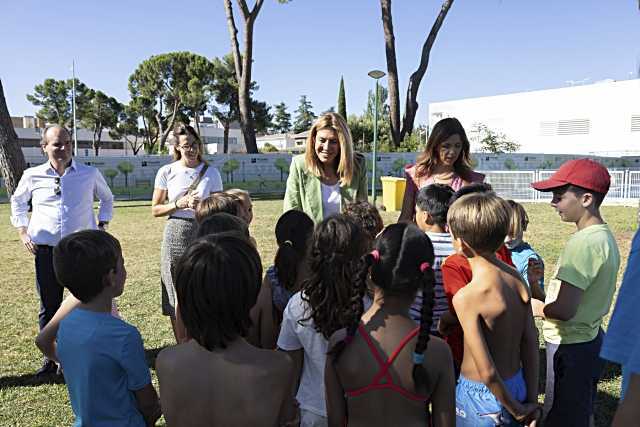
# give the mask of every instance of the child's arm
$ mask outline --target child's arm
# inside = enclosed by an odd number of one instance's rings
[[[504,383],[498,372],[485,340],[481,325],[481,316],[477,309],[477,302],[469,300],[468,295],[464,292],[459,292],[453,300],[454,306],[464,332],[464,339],[466,343],[466,348],[470,352],[481,380],[502,405],[519,421],[525,418],[538,408],[537,404],[528,403],[524,405],[517,401],[506,388]]]
[[[544,301],[545,297],[544,291],[540,285],[540,281],[544,278],[544,265],[540,259],[532,256],[532,257],[528,259],[527,272],[527,282],[531,290],[532,297],[539,300]]]
[[[525,381],[527,386],[527,402],[536,403],[538,398],[538,384],[539,362],[539,351],[538,332],[533,317],[530,304],[525,316],[525,327],[520,349]]]
[[[162,414],[158,396],[152,383],[150,383],[141,389],[134,391],[134,396],[135,396],[138,408],[142,415],[147,426],[154,426],[156,422]]]
[[[583,294],[583,290],[564,281],[562,281],[556,300],[547,304],[537,300],[532,300],[533,315],[537,317],[548,318],[564,321],[567,321],[574,317],[581,302]]]
[[[331,355],[326,357],[325,370],[325,396],[328,422],[328,426],[333,427],[343,427],[347,424],[346,420],[347,412],[347,407],[344,395],[344,389],[341,383],[334,365],[335,357]],[[329,348],[333,348],[332,344]]]
[[[455,427],[456,422],[455,407],[455,385],[456,381],[453,366],[453,358],[449,348],[446,344],[442,346],[443,351],[438,351],[436,363],[440,370],[436,384],[431,395],[433,427]],[[425,368],[434,362],[425,361]]]
[[[36,345],[45,356],[51,360],[58,362],[56,338],[59,327],[60,321],[70,313],[76,307],[82,303],[72,295],[69,295],[62,303],[52,318],[36,337],[35,342]]]
[[[292,361],[292,367],[293,375],[290,388],[286,402],[286,406],[284,410],[281,410],[281,419],[286,421],[287,425],[296,425],[299,421],[299,410],[296,397],[300,382],[304,359],[304,351],[303,349],[288,351],[278,348],[278,350],[287,352]]]
[[[175,307],[175,320],[176,338],[177,344],[181,344],[186,342],[190,340],[189,336],[183,321],[182,320],[178,303],[176,298]]]
[[[638,419],[640,419],[640,374],[631,373],[629,384],[624,399],[620,402],[612,423],[612,427],[624,427],[637,424]]]
[[[250,312],[250,316],[252,323],[252,327],[247,338],[250,343],[258,347],[271,350],[275,348],[275,342],[277,338],[277,333],[273,318],[273,308],[271,288],[268,277],[265,274],[257,299],[256,303]]]
[[[441,335],[446,336],[450,334],[454,326],[459,326],[459,321],[456,315],[449,310],[443,313],[440,318],[438,325],[438,330]]]
[[[336,344],[344,340],[346,335],[344,330],[340,330],[334,334],[329,342],[329,349],[327,359],[324,368],[324,377],[325,399],[327,403],[327,418],[329,427],[344,427],[347,423],[347,403],[344,397],[344,388],[338,376],[335,365],[337,361],[335,357],[332,353]]]

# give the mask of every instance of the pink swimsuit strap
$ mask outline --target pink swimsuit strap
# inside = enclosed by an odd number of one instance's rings
[[[358,331],[365,341],[380,368],[379,372],[375,376],[370,384],[360,388],[346,391],[346,396],[353,397],[359,396],[373,390],[389,389],[400,394],[404,397],[410,400],[424,402],[428,401],[428,397],[415,394],[394,383],[391,375],[388,371],[391,366],[398,355],[410,340],[414,338],[420,331],[418,326],[406,335],[386,361],[384,361],[362,324],[358,325]],[[387,382],[381,382],[384,378]]]

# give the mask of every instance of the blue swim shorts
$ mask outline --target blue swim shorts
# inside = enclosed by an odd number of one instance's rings
[[[500,403],[487,387],[482,383],[469,380],[461,375],[456,388],[456,427],[463,427],[521,426]],[[526,384],[521,369],[512,377],[504,381],[506,387],[515,399],[521,402],[526,401]]]

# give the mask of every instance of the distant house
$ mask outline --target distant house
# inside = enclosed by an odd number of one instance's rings
[[[281,134],[277,134],[267,135],[260,136],[256,138],[257,146],[259,150],[263,150],[266,144],[276,147],[280,151],[293,152],[300,151],[304,151],[304,144],[298,145],[296,140],[294,139],[295,135],[288,133]]]

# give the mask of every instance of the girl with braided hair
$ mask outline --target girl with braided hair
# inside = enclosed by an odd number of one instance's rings
[[[364,231],[355,221],[343,215],[339,214],[327,218],[317,225],[312,236],[310,251],[309,272],[306,280],[302,282],[301,290],[292,296],[283,313],[283,320],[277,343],[278,348],[287,352],[294,362],[294,371],[297,375],[293,392],[299,404],[301,426],[327,426],[324,383],[324,372],[328,340],[334,332],[355,322],[360,316],[351,308],[355,306],[353,287],[364,289],[365,285],[360,274],[362,256],[368,249]]]
[[[347,328],[337,332],[331,337],[325,371],[325,381],[328,417],[330,426],[380,426],[398,425],[409,426],[455,426],[454,376],[452,356],[446,343],[438,337],[428,335],[431,328],[435,278],[433,269],[434,251],[430,238],[414,224],[399,223],[388,226],[376,240],[373,251],[363,257],[360,273],[361,279],[354,282],[352,306],[347,308],[353,321]],[[369,271],[374,285],[374,299],[370,308],[364,313],[361,295],[365,293],[364,280]],[[422,291],[424,299],[419,327],[410,317],[409,311],[418,289]],[[429,402],[433,410],[429,414]]]

